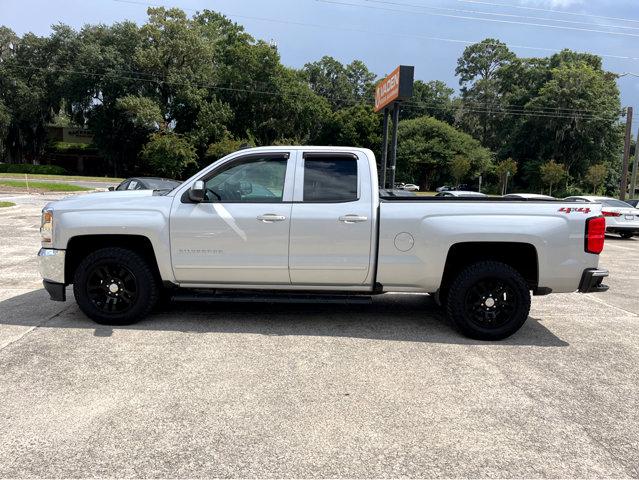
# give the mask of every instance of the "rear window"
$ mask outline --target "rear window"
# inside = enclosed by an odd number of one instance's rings
[[[303,201],[308,202],[347,202],[357,200],[357,159],[338,157],[323,157],[313,158],[305,158],[304,169],[304,186]]]
[[[603,199],[605,200],[601,200],[601,203],[606,206],[616,208],[632,208],[632,206],[625,202],[619,200],[611,199]]]

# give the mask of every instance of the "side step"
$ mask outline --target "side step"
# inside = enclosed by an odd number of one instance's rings
[[[240,292],[197,290],[178,291],[172,295],[171,300],[178,302],[215,302],[256,303],[286,303],[309,304],[318,303],[367,305],[372,303],[371,295],[324,294],[281,292],[283,293],[271,292],[239,291]]]

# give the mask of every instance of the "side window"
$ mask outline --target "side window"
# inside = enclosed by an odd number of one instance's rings
[[[315,158],[309,157],[304,160],[304,181],[303,200],[307,202],[346,202],[358,200],[358,193],[357,160],[353,158],[334,157],[319,157]]]
[[[246,203],[278,203],[282,201],[287,165],[287,159],[281,158],[252,158],[252,159],[233,164],[222,171],[216,172],[214,176],[205,181],[205,197],[207,202]]]
[[[138,181],[132,180],[127,188],[127,190],[138,190],[142,188],[140,183]]]

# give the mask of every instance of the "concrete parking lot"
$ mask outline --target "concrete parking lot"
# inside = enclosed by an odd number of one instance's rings
[[[639,477],[639,239],[609,238],[601,262],[611,270],[610,291],[599,295],[565,294],[534,298],[530,319],[519,333],[503,342],[489,343],[467,340],[451,329],[427,296],[391,295],[375,298],[372,305],[182,304],[163,309],[137,325],[121,328],[100,327],[85,318],[73,302],[50,302],[40,283],[37,266],[39,211],[49,196],[13,196],[16,207],[0,209],[0,477],[635,477]]]

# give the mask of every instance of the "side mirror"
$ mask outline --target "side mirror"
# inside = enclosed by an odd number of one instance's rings
[[[205,192],[204,182],[202,180],[198,180],[193,183],[188,192],[189,199],[194,202],[199,203],[204,200]]]
[[[108,189],[108,191],[114,191],[115,189],[115,187],[113,186],[109,186]]]

